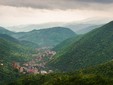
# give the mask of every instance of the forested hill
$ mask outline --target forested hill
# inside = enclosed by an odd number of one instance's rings
[[[64,52],[58,53],[55,57],[48,65],[52,67],[50,68],[57,69],[63,71],[71,71],[86,67],[95,65],[103,63],[112,59],[113,59],[113,51],[112,53],[113,49],[113,21],[105,25],[90,32],[83,37],[78,41],[73,44],[64,50]]]
[[[65,40],[74,36],[76,36],[76,34],[74,32],[67,28],[59,27],[55,27],[46,29],[35,30],[28,32],[24,35],[20,37],[19,36],[19,40],[21,40],[32,41],[32,42],[37,44],[42,47],[45,46],[49,46],[47,47],[51,46],[49,47],[54,46],[60,43],[64,40]]]
[[[113,70],[113,60],[106,62],[99,65],[97,65],[93,67],[89,67],[84,69],[85,70],[81,70],[79,71],[85,74],[91,74],[100,75],[104,77],[111,78],[112,78]]]
[[[28,42],[28,46],[29,44],[32,45],[33,43],[38,46],[35,47],[53,47],[57,45],[63,41],[67,39],[72,37],[77,36],[77,34],[68,28],[60,27],[44,28],[46,29],[35,30],[35,29],[31,31],[27,32],[12,32],[8,30],[4,29],[6,28],[0,27],[0,34],[6,34],[11,36],[21,41],[23,41],[23,43]]]
[[[19,40],[16,39],[6,34],[0,34],[0,38],[10,41],[17,43],[19,43]]]
[[[16,39],[10,36],[4,34],[0,34],[0,85],[3,85],[3,82],[10,81],[11,81],[16,78],[17,78],[18,73],[14,71],[14,69],[12,67],[12,63],[15,62],[23,62],[28,61],[32,59],[31,55],[33,50],[28,48],[29,47],[27,47],[23,45]]]
[[[67,47],[68,47],[72,44],[76,42],[81,39],[83,35],[77,35],[75,36],[65,40],[59,44],[55,46],[52,50],[53,50],[57,51],[55,52],[62,51]]]

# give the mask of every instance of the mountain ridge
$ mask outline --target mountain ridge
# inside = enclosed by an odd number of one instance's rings
[[[77,34],[68,28],[62,27],[52,27],[54,28],[49,28],[45,29],[35,30],[35,29],[31,31],[27,32],[13,32],[9,34],[10,33],[5,32],[4,34],[7,34],[21,41],[24,41],[22,40],[27,41],[37,44],[39,47],[44,47],[48,46],[52,47],[58,44],[64,40],[72,37],[77,35]]]
[[[23,36],[21,36],[17,39],[21,40],[32,41],[34,43],[38,44],[40,46],[51,46],[49,47],[54,46],[57,44],[58,44],[64,40],[77,35],[75,34],[77,33],[75,33],[69,29],[68,28],[60,27],[53,27],[55,28],[42,29],[38,30],[34,30],[24,33],[23,32]]]
[[[83,36],[80,40],[76,42],[67,49],[69,50],[65,49],[67,51],[65,52],[61,52],[61,53],[56,55],[55,57],[57,58],[54,59],[48,64],[55,69],[55,68],[63,71],[71,71],[90,66],[96,65],[102,63],[103,63],[112,59],[112,57],[113,53],[112,55],[113,46],[112,48],[113,42],[112,44],[113,40],[112,38],[113,34],[113,21],[112,21],[107,24],[99,28],[95,29],[92,31]],[[65,68],[66,67],[68,68]]]

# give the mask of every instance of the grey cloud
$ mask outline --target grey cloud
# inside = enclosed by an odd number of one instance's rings
[[[83,2],[87,3],[85,2],[90,3],[98,3],[105,4],[109,4],[113,3],[113,0],[72,0],[74,1],[78,1]]]
[[[106,6],[107,6],[112,3],[113,3],[113,0],[0,0],[0,5],[12,6],[21,7],[29,7],[41,9],[104,9],[105,7]],[[102,4],[101,5],[101,6],[98,5]]]

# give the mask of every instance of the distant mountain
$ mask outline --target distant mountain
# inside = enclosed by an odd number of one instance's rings
[[[58,27],[58,26],[62,27],[69,28],[73,31],[79,34],[83,34],[88,32],[100,26],[103,26],[100,24],[95,24],[97,23],[93,24],[94,23],[90,24],[89,22],[84,22],[76,23],[78,22],[74,22],[70,23],[64,23],[66,24],[62,23],[52,23],[42,24],[38,25],[40,24],[25,25],[16,26],[8,27],[8,29],[18,32],[28,32],[33,30],[34,29],[38,30],[41,29],[45,29],[54,27]]]
[[[95,22],[97,21],[94,22],[94,20],[86,21],[88,20],[84,21],[86,20],[79,22],[74,22],[65,24],[63,27],[68,27],[69,28],[78,34],[84,34],[90,32],[90,31],[99,27],[100,27],[105,24],[105,22],[101,22],[101,19],[100,22],[102,23],[96,23],[99,21]],[[107,23],[107,22],[106,21],[106,23]]]
[[[53,23],[49,23],[39,24],[34,24],[22,25],[16,26],[6,27],[9,29],[13,31],[20,32],[28,32],[33,30],[36,29],[36,30],[49,28],[56,27],[60,26],[61,28],[62,24],[65,24],[61,22],[51,22]]]
[[[87,29],[89,31],[87,32],[91,31],[86,28],[92,27],[97,25],[96,24],[92,24],[84,23],[70,23],[66,25],[63,27],[68,27],[69,28],[75,32],[79,34],[81,34],[81,32],[82,30]],[[90,28],[91,30],[96,28]],[[85,30],[85,31],[86,31],[87,30]],[[82,31],[82,33],[83,33],[83,32]],[[85,33],[85,32],[84,31],[84,33]]]
[[[11,42],[19,43],[19,40],[16,39],[6,34],[0,34],[0,38],[4,39],[8,41],[13,41]]]
[[[11,34],[14,33],[2,27],[0,27],[0,34]]]
[[[108,22],[109,22],[112,20],[108,18],[102,18],[102,19],[99,17],[93,17],[95,18],[90,18],[82,20],[83,21],[73,22],[67,23],[62,26],[64,27],[68,27],[69,28],[78,34],[83,34],[87,33],[96,28],[100,27]]]
[[[28,45],[32,46],[33,42],[35,46],[34,47],[36,46],[37,47],[42,47],[44,46],[51,47],[55,46],[60,43],[64,40],[65,40],[74,36],[76,36],[76,33],[69,29],[70,28],[58,27],[52,27],[54,28],[49,28],[37,30],[34,29],[34,30],[27,32],[12,32],[8,30],[4,29],[6,28],[1,28],[0,33],[1,34],[6,34],[11,36],[21,41],[22,41],[22,42],[24,45],[26,41],[27,44],[26,45],[30,44]],[[37,43],[37,46],[36,45]]]
[[[83,29],[76,30],[78,31],[75,31],[79,34],[84,34],[89,32],[93,30],[94,29],[101,27],[103,25],[87,25],[83,24],[83,25],[82,24],[79,26]],[[85,27],[81,27],[81,26],[84,26]],[[76,27],[76,26],[75,25],[75,27]]]
[[[27,32],[32,30],[35,29],[37,30],[46,28],[59,27],[57,26],[62,27],[70,28],[70,29],[78,34],[83,34],[88,32],[98,27],[103,25],[108,22],[112,20],[108,18],[107,18],[93,17],[95,18],[90,18],[79,21],[70,22],[66,23],[60,22],[53,22],[41,24],[34,24],[22,25],[16,26],[6,27],[9,29],[13,31],[20,32]]]
[[[81,38],[81,39],[70,46],[64,50],[64,52],[61,51],[61,53],[56,54],[55,58],[47,65],[49,65],[54,69],[58,69],[62,71],[71,71],[87,67],[92,66],[106,62],[113,59],[113,51],[112,53],[113,47],[113,21],[109,23],[88,33]]]
[[[67,24],[61,23],[56,23],[58,24],[50,23],[38,25],[37,24],[35,25],[36,24],[32,25],[21,25],[23,26],[19,25],[21,26],[16,26],[8,27],[8,29],[13,30],[17,32],[28,32],[33,30],[33,29],[37,30],[41,29],[45,29],[55,27],[61,26],[60,27],[70,28],[70,29],[78,34],[84,34],[89,32],[90,31],[103,25],[105,23],[101,24],[95,24],[97,23],[93,24],[94,23],[90,24],[89,22],[79,22],[81,23],[74,22],[76,23],[73,22],[71,23],[65,23]]]
[[[7,36],[7,32],[6,34],[0,34],[0,38],[4,39],[8,41],[12,41],[11,42],[20,44],[24,46],[26,46],[30,48],[37,48],[38,46],[38,45],[32,42],[28,41],[20,41],[17,39],[8,35]],[[13,33],[10,34],[13,35]],[[15,32],[14,34],[16,35]]]
[[[74,36],[76,36],[76,34],[71,30],[67,28],[59,27],[52,27],[54,28],[43,29],[37,30],[33,30],[29,32],[21,33],[20,34],[21,35],[18,35],[19,33],[15,34],[17,35],[20,36],[18,38],[19,40],[23,40],[32,42],[37,44],[42,47],[44,46],[51,47],[55,46],[60,43],[64,40],[65,40]],[[15,35],[14,36],[15,38]]]

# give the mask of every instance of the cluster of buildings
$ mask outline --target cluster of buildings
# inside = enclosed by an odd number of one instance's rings
[[[51,70],[47,70],[49,71],[42,70],[44,69],[38,66],[30,66],[29,64],[25,64],[22,66],[19,65],[19,63],[15,62],[12,64],[14,69],[17,69],[20,73],[25,74],[46,74],[54,72]]]
[[[13,68],[18,70],[20,73],[27,74],[46,74],[54,72],[51,70],[45,71],[45,66],[48,61],[48,60],[52,59],[52,57],[57,53],[55,51],[45,50],[45,51],[37,53],[38,54],[33,54],[32,58],[33,57],[34,58],[30,61],[20,65],[19,63],[15,62],[13,62]]]

